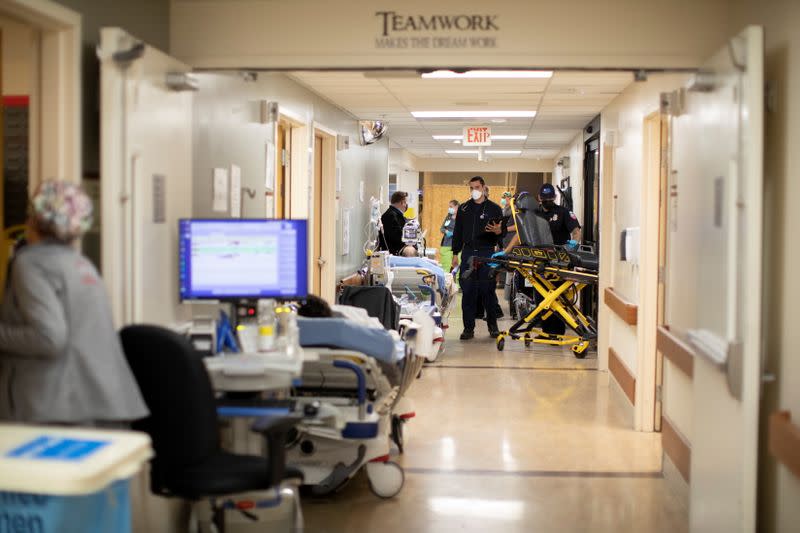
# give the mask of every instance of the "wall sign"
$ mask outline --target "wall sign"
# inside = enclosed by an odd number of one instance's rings
[[[397,49],[412,48],[416,49],[485,48],[497,48],[497,34],[500,30],[498,23],[499,15],[475,14],[411,14],[394,11],[376,11],[375,15],[378,25],[379,33],[375,40],[376,48],[393,48]]]
[[[463,128],[463,133],[462,146],[476,147],[485,146],[491,146],[491,128],[483,126],[472,126]]]

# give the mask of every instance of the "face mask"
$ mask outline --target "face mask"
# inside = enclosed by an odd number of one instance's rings
[[[545,207],[547,209],[551,209],[555,207],[555,201],[553,200],[543,200],[542,203],[543,207]]]
[[[472,199],[475,201],[477,201],[481,199],[483,195],[483,193],[481,191],[477,190],[472,190],[471,195]]]
[[[455,208],[451,207],[449,208],[448,209],[448,213],[451,215],[455,214]]]
[[[500,202],[500,205],[504,207],[507,205],[507,201],[504,197]]]

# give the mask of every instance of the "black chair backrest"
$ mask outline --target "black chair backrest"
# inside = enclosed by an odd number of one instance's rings
[[[549,224],[545,219],[535,213],[538,207],[538,201],[532,195],[522,192],[514,202],[514,207],[515,223],[521,244],[528,246],[540,246],[553,245],[553,239]]]
[[[399,326],[400,307],[395,301],[390,290],[382,286],[345,286],[339,298],[339,303],[343,305],[348,305],[365,309],[370,316],[378,318],[386,329],[393,330],[397,330]]]
[[[157,326],[136,325],[126,327],[119,333],[125,354],[150,412],[150,416],[134,424],[134,429],[148,433],[152,439],[156,457],[154,464],[167,471],[198,463],[220,449],[217,414],[213,390],[201,356],[194,349],[186,338],[170,330]]]

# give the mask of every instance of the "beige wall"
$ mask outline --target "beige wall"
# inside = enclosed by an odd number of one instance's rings
[[[366,67],[475,66],[557,66],[632,67],[697,66],[728,36],[730,0],[609,0],[599,3],[589,0],[535,1],[499,0],[489,3],[472,0],[431,2],[427,0],[388,1],[376,4],[355,0],[297,0],[290,2],[256,2],[248,0],[171,0],[171,52],[189,64],[206,67],[317,67],[321,66]],[[376,42],[384,31],[380,10],[394,10],[403,15],[421,15],[474,13],[495,15],[498,31],[466,32],[466,37],[493,37],[496,47],[418,48],[414,42],[408,41],[409,48],[378,48]],[[420,32],[414,36],[453,37],[462,34],[451,32]]]
[[[659,93],[678,88],[685,79],[684,75],[651,75],[647,82],[635,83],[631,85],[609,104],[601,113],[602,140],[607,142],[609,132],[614,132],[613,163],[609,168],[601,164],[601,168],[610,170],[612,175],[603,175],[601,170],[601,187],[605,190],[611,186],[611,194],[602,197],[616,197],[612,204],[603,207],[604,228],[610,233],[602,237],[610,246],[604,249],[610,253],[601,254],[601,267],[609,284],[627,300],[634,303],[639,301],[640,286],[639,265],[619,260],[619,237],[622,230],[629,227],[641,227],[643,211],[641,204],[644,148],[644,118],[659,108]],[[601,323],[599,346],[604,349],[612,347],[635,376],[638,370],[638,327],[628,325],[613,314]]]
[[[36,32],[31,26],[7,17],[0,16],[0,33],[2,33],[2,88],[0,92],[4,95],[30,95],[33,84]]]
[[[736,0],[736,29],[747,24],[764,24],[766,52],[765,78],[774,89],[774,109],[765,114],[765,141],[764,312],[766,370],[776,374],[777,382],[764,385],[762,401],[762,423],[759,501],[759,531],[795,532],[800,522],[800,480],[772,458],[767,452],[766,424],[769,414],[776,410],[790,410],[795,424],[800,423],[800,358],[798,354],[800,331],[796,323],[796,299],[800,292],[800,280],[795,273],[800,262],[800,248],[795,244],[794,233],[800,225],[800,214],[795,203],[800,196],[800,181],[796,178],[800,164],[800,106],[797,97],[800,93],[800,2],[793,0],[775,0],[766,3],[753,0]]]
[[[476,174],[515,172],[551,172],[554,164],[551,159],[504,158],[498,157],[486,162],[478,162],[477,155],[473,157],[431,158],[418,158],[416,162],[416,169],[420,171],[435,172],[462,172]]]

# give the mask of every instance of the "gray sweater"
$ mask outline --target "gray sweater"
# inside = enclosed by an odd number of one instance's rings
[[[148,411],[125,358],[113,324],[106,290],[96,270],[89,261],[69,246],[50,242],[23,247],[15,257],[0,309],[0,419],[26,422],[88,423],[133,420],[147,416]]]

